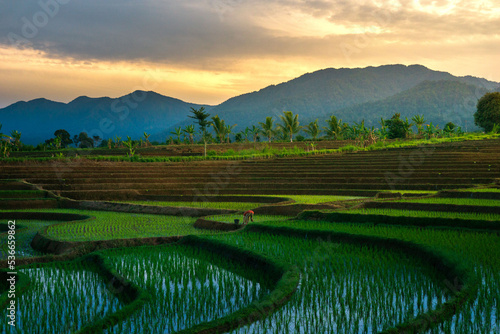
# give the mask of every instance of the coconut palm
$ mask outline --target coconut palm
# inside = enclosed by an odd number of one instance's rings
[[[204,142],[204,155],[206,158],[206,142],[207,144],[206,128],[212,123],[206,120],[210,115],[206,112],[204,107],[202,107],[198,110],[191,107],[191,112],[194,114],[187,117],[197,120],[195,121],[197,121],[201,131],[203,140]]]
[[[305,132],[310,136],[311,136],[313,140],[316,140],[320,133],[321,133],[321,129],[319,127],[318,123],[318,119],[317,119],[314,121],[309,123],[303,130]]]
[[[256,142],[257,140],[257,138],[260,132],[260,129],[254,125],[253,124],[251,128],[249,128],[249,133],[253,135],[253,141]]]
[[[262,128],[261,133],[268,138],[268,142],[270,143],[272,139],[275,135],[276,134],[276,130],[274,127],[274,121],[272,117],[266,117],[266,119],[265,123],[259,122],[259,123],[261,127]]]
[[[325,130],[327,136],[331,139],[339,139],[341,138],[342,128],[342,121],[341,119],[337,119],[333,114],[330,118],[330,119],[326,120],[327,124],[327,127],[322,128]]]
[[[280,126],[281,128],[286,129],[286,132],[289,136],[290,142],[293,142],[293,135],[299,132],[302,128],[299,124],[298,118],[298,114],[294,115],[292,111],[286,111],[285,110],[284,115],[280,115],[280,116],[282,123]]]

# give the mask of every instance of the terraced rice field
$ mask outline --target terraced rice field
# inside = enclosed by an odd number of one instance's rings
[[[147,163],[133,163],[65,162],[42,163],[22,166],[4,165],[0,167],[3,177],[11,179],[24,179],[43,188],[74,199],[129,200],[144,200],[140,196],[163,195],[191,195],[201,197],[205,196],[233,194],[262,195],[328,195],[373,196],[378,190],[431,190],[469,188],[474,185],[491,183],[500,174],[500,140],[484,140],[452,143],[405,149],[266,160],[244,161],[213,161],[163,164]]]
[[[96,321],[120,309],[124,305],[117,297],[110,292],[105,281],[99,274],[96,267],[88,263],[82,262],[75,262],[71,263],[56,263],[20,270],[32,283],[24,293],[15,298],[17,305],[22,305],[18,309],[16,316],[16,327],[9,326],[6,321],[0,322],[0,329],[2,333],[73,333]],[[7,319],[7,308],[2,307],[2,319]]]
[[[449,333],[500,333],[500,242],[498,236],[500,218],[495,191],[474,190],[476,185],[490,186],[500,178],[500,140],[438,144],[431,147],[264,160],[195,162],[189,163],[113,163],[95,162],[0,164],[0,208],[15,213],[14,209],[31,212],[87,215],[84,220],[60,221],[37,219],[18,219],[17,224],[27,227],[16,231],[19,267],[16,324],[19,332],[78,333],[163,333],[207,331],[237,333]],[[339,202],[331,212],[314,211],[304,212],[297,217],[257,214],[245,229],[228,232],[195,229],[195,210],[188,211],[193,217],[143,213],[141,206],[121,206],[136,212],[82,210],[93,206],[113,210],[118,204],[71,201],[12,179],[24,179],[46,190],[77,200],[101,200],[177,206],[203,202],[209,207],[243,210],[263,205],[282,206],[290,199],[303,204]],[[63,253],[33,259],[28,243],[36,232],[48,249],[56,244],[69,247]],[[234,219],[242,219],[241,213],[205,216],[204,227],[234,225]],[[6,280],[7,262],[0,259],[0,305],[5,319],[8,299]],[[392,199],[374,197],[380,190],[407,193],[432,193],[435,197]],[[125,244],[133,240],[151,244],[145,247],[101,249]],[[159,245],[161,237],[180,236],[177,244]],[[17,333],[2,322],[1,332]],[[352,204],[360,207],[346,210]]]
[[[210,232],[194,229],[193,224],[196,218],[188,217],[165,216],[159,215],[109,212],[65,209],[51,210],[51,212],[85,214],[96,218],[83,221],[78,221],[52,225],[46,229],[46,235],[56,240],[67,241],[81,241],[104,240],[166,236],[173,236],[193,234],[202,234]]]
[[[223,269],[211,263],[216,255],[205,252],[200,252],[190,247],[166,246],[168,247],[143,247],[138,249],[128,248],[104,253],[113,269],[143,288],[152,296],[152,300],[139,311],[122,323],[104,332],[107,333],[129,333],[140,329],[141,332],[158,332],[172,333],[223,317],[244,307],[268,294],[269,290],[262,286],[257,282],[247,279],[228,270]]]

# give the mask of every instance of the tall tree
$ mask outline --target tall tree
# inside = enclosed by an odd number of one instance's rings
[[[303,130],[305,132],[310,136],[311,136],[313,140],[316,140],[319,135],[321,132],[321,130],[318,124],[318,119],[317,119],[314,121],[309,123]]]
[[[285,115],[280,115],[280,117],[282,122],[283,123],[279,126],[285,129],[289,136],[290,142],[293,142],[293,135],[299,132],[302,128],[299,124],[298,118],[298,114],[294,115],[291,111],[286,111],[282,113]]]
[[[262,129],[261,132],[264,136],[268,138],[268,142],[270,143],[272,139],[275,135],[276,134],[276,130],[274,127],[274,121],[272,117],[266,117],[266,121],[264,123],[260,122],[259,123]]]
[[[191,107],[191,111],[190,112],[194,114],[189,116],[188,117],[196,120],[201,130],[204,143],[204,155],[206,158],[206,144],[207,142],[206,129],[211,123],[206,119],[211,115],[206,112],[204,107],[202,107],[198,110]]]
[[[81,132],[78,136],[78,141],[80,149],[81,148],[93,148],[94,146],[94,140],[88,136],[89,135],[85,132]]]
[[[500,92],[494,92],[492,93],[488,93],[483,96],[479,100],[477,104],[477,110],[474,114],[474,121],[476,125],[482,128],[487,132],[491,132],[495,125],[500,125]]]
[[[54,136],[56,137],[60,137],[61,139],[61,146],[64,148],[73,143],[73,140],[72,140],[70,135],[69,132],[63,129],[59,129],[54,132]]]

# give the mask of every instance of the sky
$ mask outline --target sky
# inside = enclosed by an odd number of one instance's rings
[[[435,70],[446,71],[458,76],[471,75],[500,82],[500,6],[493,0],[464,1],[460,0],[222,0],[0,0],[0,108],[21,100],[25,101],[42,97],[57,101],[68,102],[79,96],[99,97],[103,96],[120,97],[138,89],[149,90],[194,103],[218,104],[231,97],[290,80],[303,74],[325,68],[349,68],[396,64],[420,64]]]

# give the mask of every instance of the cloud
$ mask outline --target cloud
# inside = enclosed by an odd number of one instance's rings
[[[54,56],[94,60],[144,60],[169,64],[177,63],[190,64],[203,68],[212,66],[218,62],[240,57],[304,56],[329,57],[339,50],[339,45],[348,42],[358,33],[381,34],[377,40],[395,40],[417,44],[422,40],[431,41],[478,35],[494,35],[500,28],[500,22],[497,15],[480,15],[491,3],[483,1],[483,7],[473,7],[457,1],[400,0],[358,1],[337,0],[329,1],[307,1],[277,0],[273,1],[215,0],[182,2],[175,0],[160,1],[148,0],[85,0],[26,0],[21,2],[13,1],[0,1],[0,43],[12,45],[12,33],[29,41],[31,47]]]

